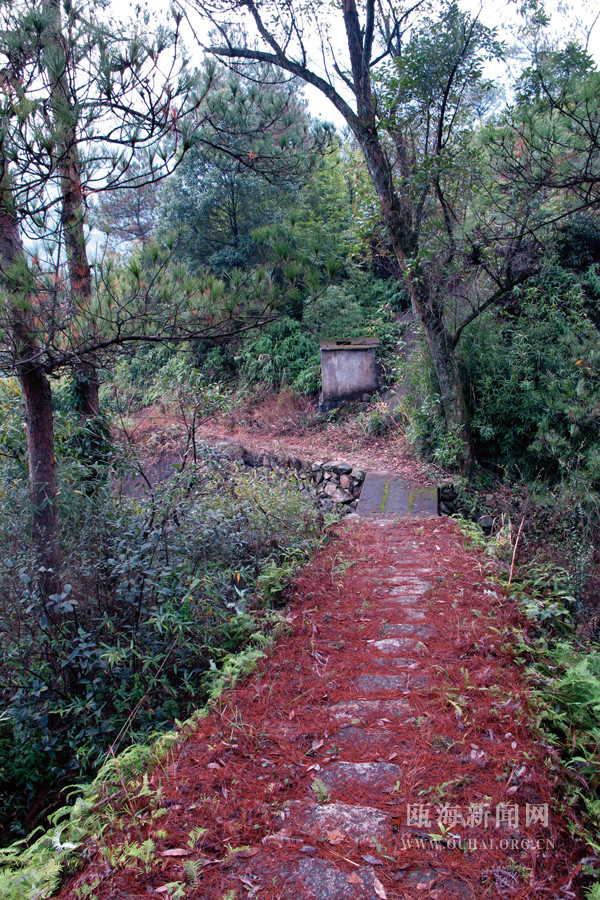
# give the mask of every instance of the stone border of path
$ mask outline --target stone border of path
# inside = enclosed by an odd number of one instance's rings
[[[286,476],[291,475],[300,483],[300,494],[314,497],[323,511],[331,511],[337,507],[345,508],[349,511],[356,510],[366,476],[365,471],[344,461],[313,461],[286,453],[258,452],[247,449],[243,445],[226,442],[220,442],[211,447],[222,460],[237,461],[250,468],[279,472]]]
[[[313,461],[290,454],[247,450],[243,445],[226,442],[220,442],[212,448],[221,459],[238,462],[250,468],[279,472],[286,476],[290,475],[300,483],[300,494],[313,497],[323,511],[331,511],[335,508],[348,512],[356,512],[361,516],[380,516],[390,518],[401,516],[424,517],[440,515],[439,488],[410,486],[397,476],[376,472],[366,472],[345,461]]]

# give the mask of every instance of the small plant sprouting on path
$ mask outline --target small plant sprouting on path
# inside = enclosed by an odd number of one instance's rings
[[[315,778],[312,783],[311,787],[317,801],[321,805],[329,803],[331,798],[329,790],[323,781],[319,778]]]
[[[381,501],[380,510],[381,512],[385,511],[385,509],[387,498],[389,487],[389,481],[386,481],[383,492],[382,503]]]

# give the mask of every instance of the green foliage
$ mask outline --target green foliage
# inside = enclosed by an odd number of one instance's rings
[[[458,427],[448,428],[445,421],[442,404],[429,352],[422,340],[411,356],[409,369],[404,375],[410,389],[403,406],[408,422],[406,433],[409,440],[420,455],[448,470],[457,470],[464,447],[464,439]]]
[[[257,660],[264,655],[259,647],[265,647],[268,639],[263,632],[258,632],[249,640],[247,648],[235,655],[227,655],[220,671],[211,680],[208,704],[194,712],[186,722],[177,722],[177,730],[161,734],[152,745],[136,744],[106,759],[93,781],[80,787],[81,794],[73,804],[60,808],[49,816],[50,827],[40,835],[34,834],[0,850],[0,896],[9,900],[45,900],[55,894],[67,874],[75,870],[80,860],[79,848],[87,840],[100,838],[108,822],[122,826],[122,819],[132,814],[132,804],[140,805],[155,819],[168,812],[162,807],[161,788],[150,787],[149,773],[158,768],[164,770],[164,762],[172,747],[180,741],[182,734],[195,728],[197,719],[207,715],[210,703],[218,699],[224,689],[231,687],[235,681],[254,669]],[[125,840],[117,847],[105,848],[113,866],[146,866],[151,862],[154,849],[152,841],[140,842]],[[184,863],[188,884],[198,885],[199,861],[192,860]],[[94,878],[76,889],[77,897],[92,898],[99,881]],[[192,850],[205,829],[195,827],[190,833],[188,844]],[[177,890],[181,890],[181,882],[173,882]],[[274,618],[275,628],[280,623]],[[124,785],[125,797],[120,792]]]
[[[142,344],[130,357],[124,356],[117,360],[113,366],[109,377],[105,377],[104,381],[100,388],[100,395],[103,406],[111,410],[126,408],[136,408],[149,405],[154,387],[164,367],[168,365],[175,353],[164,345]],[[187,359],[187,350],[179,350],[176,355]]]
[[[561,734],[564,740],[569,742],[571,749],[580,754],[591,753],[593,748],[597,748],[600,742],[600,656],[597,649],[572,664],[572,648],[565,645],[562,649],[565,663],[571,662],[564,673],[549,685],[548,698],[553,706],[543,714],[549,720],[554,731]],[[595,774],[595,788],[600,787],[600,769]]]
[[[22,477],[27,474],[27,452],[24,437],[23,423],[24,413],[21,390],[16,379],[0,378],[0,419],[2,426],[0,433],[0,466],[7,476]]]
[[[395,318],[395,312],[402,306],[404,299],[396,284],[357,275],[339,285],[331,285],[312,301],[305,303],[301,320],[285,316],[242,344],[238,350],[236,359],[241,380],[246,383],[264,382],[277,391],[288,385],[298,393],[316,394],[320,387],[320,358],[318,341],[343,337],[375,336],[380,339],[378,358],[383,386],[395,379],[397,364],[397,346],[402,330]]]
[[[335,180],[326,178],[321,161],[324,153],[335,149],[329,127],[309,118],[295,81],[282,82],[268,66],[257,65],[251,82],[227,69],[216,69],[211,62],[213,87],[206,99],[194,144],[182,161],[176,173],[165,185],[158,214],[158,233],[176,231],[178,235],[176,254],[194,272],[206,267],[226,278],[233,268],[246,268],[264,262],[263,249],[252,233],[254,229],[286,221],[292,212],[298,219],[299,193],[311,180],[311,171],[319,169],[319,182],[333,189]],[[316,206],[304,216],[307,230],[327,213],[330,199],[315,185],[305,203],[319,193],[321,211]]]
[[[465,382],[471,385],[471,432],[478,459],[496,464],[510,474],[551,483],[570,477],[594,486],[600,484],[600,436],[597,411],[600,403],[600,355],[596,330],[587,313],[589,302],[581,282],[575,275],[555,267],[542,278],[527,285],[516,299],[517,311],[500,317],[484,316],[465,338],[462,350],[462,369]]]
[[[401,422],[404,422],[404,415],[401,409],[391,410],[384,401],[378,401],[372,404],[367,412],[360,414],[359,420],[363,429],[366,434],[376,436],[391,435],[399,426]]]
[[[311,787],[315,796],[315,798],[319,804],[326,804],[330,802],[331,798],[329,790],[324,782],[319,778],[315,778],[312,782]]]
[[[317,342],[307,334],[298,321],[285,316],[267,328],[243,346],[239,352],[240,371],[243,379],[251,383],[264,382],[276,390],[286,386],[297,387],[296,383],[306,386],[306,369],[313,369],[320,364],[319,348]]]
[[[597,285],[598,273],[593,267],[600,263],[600,224],[595,216],[586,216],[581,215],[571,217],[559,230],[553,242],[560,264],[564,267],[578,270],[583,276],[584,284],[597,302],[600,298],[600,293]]]
[[[573,824],[574,831],[588,842],[597,851],[599,846],[597,835],[600,824],[600,763],[598,759],[598,747],[600,739],[600,646],[590,645],[584,654],[574,648],[572,641],[563,640],[556,643],[540,639],[537,650],[537,691],[539,723],[549,741],[557,746],[564,765],[573,775],[566,779],[568,802],[578,812],[578,821]]]
[[[79,462],[66,438],[58,442],[60,455],[61,545],[65,562],[59,591],[48,599],[40,594],[21,521],[27,496],[21,481],[13,477],[12,462],[0,468],[0,495],[5,513],[0,530],[0,634],[4,651],[0,665],[0,695],[4,712],[0,725],[0,822],[12,822],[12,837],[19,835],[20,822],[32,799],[96,771],[114,741],[127,742],[163,728],[198,705],[205,691],[205,672],[219,667],[228,654],[247,643],[256,627],[248,610],[261,571],[275,567],[280,554],[308,549],[317,532],[317,515],[312,505],[301,499],[295,486],[223,465],[208,455],[160,487],[148,501],[119,498],[109,478],[96,479],[94,492],[80,489],[88,474],[88,461]]]
[[[303,555],[295,548],[284,554],[281,560],[270,559],[263,568],[256,584],[258,597],[269,606],[275,607],[281,604],[282,598],[300,564],[303,560]]]
[[[571,573],[549,561],[539,558],[525,566],[517,567],[515,579],[509,584],[508,567],[500,571],[499,586],[527,615],[532,623],[525,632],[515,628],[510,638],[519,662],[529,661],[530,702],[537,711],[537,725],[545,742],[556,746],[557,755],[549,758],[548,765],[557,768],[566,802],[571,811],[570,826],[574,835],[585,840],[597,853],[600,822],[600,761],[597,754],[600,741],[600,645],[591,641],[583,648],[574,627],[573,612],[577,607],[576,595],[577,584]],[[472,523],[461,521],[461,527],[469,542],[498,558],[511,560],[515,540],[510,535],[510,523],[484,541],[480,530]]]

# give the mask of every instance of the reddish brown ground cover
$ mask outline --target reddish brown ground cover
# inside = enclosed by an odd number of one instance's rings
[[[186,885],[183,896],[206,900],[297,898],[332,900],[368,898],[569,898],[582,896],[576,882],[584,850],[570,838],[553,768],[547,765],[555,753],[531,730],[527,683],[511,652],[511,629],[520,625],[518,613],[490,581],[490,562],[467,549],[454,522],[436,519],[390,523],[351,519],[298,577],[288,604],[288,629],[253,675],[224,694],[211,713],[150,778],[149,791],[129,790],[120,828],[108,827],[101,846],[85,848],[86,867],[60,895],[65,900],[83,896],[83,886],[100,879],[94,895],[102,900],[175,895],[174,881]],[[151,839],[155,846],[147,861],[130,858],[124,848]],[[548,822],[527,823],[526,812],[542,814],[548,804]]]
[[[207,419],[198,426],[198,439],[213,444],[217,441],[234,441],[253,451],[277,451],[318,460],[344,459],[355,467],[402,476],[409,484],[436,484],[445,473],[418,460],[410,450],[404,434],[402,420],[383,436],[369,434],[359,416],[352,416],[327,423],[316,423],[314,417],[314,403],[290,393],[277,395],[267,393],[243,404],[228,415]],[[127,422],[125,429],[144,458],[154,465],[159,456],[178,464],[187,443],[186,425],[179,409],[154,406],[137,411]],[[116,419],[117,432],[121,429]]]

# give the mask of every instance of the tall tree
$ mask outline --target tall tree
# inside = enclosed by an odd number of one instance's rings
[[[40,38],[42,61],[48,84],[52,114],[51,126],[54,134],[54,163],[59,179],[61,195],[60,219],[67,259],[68,274],[73,307],[91,306],[92,298],[92,272],[88,256],[85,228],[85,212],[83,192],[83,173],[79,147],[77,85],[77,57],[80,51],[75,41],[70,44],[62,26],[60,0],[44,0],[43,7],[45,29]],[[99,414],[99,385],[96,367],[92,360],[81,361],[75,367],[79,411],[85,417],[93,417]],[[77,16],[77,7],[69,5],[68,16]]]
[[[284,77],[268,65],[255,65],[251,79],[244,79],[222,67],[215,74],[211,92],[202,108],[194,145],[175,174],[166,184],[159,213],[161,230],[179,229],[179,251],[193,270],[207,265],[223,276],[231,268],[260,262],[260,250],[251,233],[254,228],[286,219],[299,194],[323,159],[333,149],[331,128],[310,118],[306,111],[306,102],[300,97],[298,80]]]
[[[29,2],[0,4],[0,46],[2,94],[0,104],[1,173],[0,222],[2,228],[0,262],[4,302],[0,364],[4,373],[17,374],[23,390],[27,423],[33,542],[42,568],[56,572],[60,561],[56,501],[56,469],[49,374],[68,367],[86,375],[84,413],[96,413],[95,354],[100,347],[115,342],[115,328],[139,326],[143,299],[120,302],[116,321],[99,318],[99,308],[93,304],[91,272],[85,242],[85,199],[90,191],[131,182],[129,168],[136,151],[146,151],[144,178],[149,183],[171,172],[189,141],[186,118],[202,97],[196,82],[175,60],[178,54],[178,25],[142,36],[143,24],[128,31],[102,19],[100,3],[66,4],[68,31],[63,33],[57,2],[50,0],[38,7]],[[41,249],[28,260],[24,237]],[[68,278],[63,279],[62,241],[65,247]],[[54,272],[50,267],[54,247]]]
[[[39,354],[32,299],[34,285],[25,254],[16,216],[8,162],[3,143],[0,142],[0,285],[5,306],[5,329],[11,352],[13,369],[19,379],[25,403],[32,517],[32,538],[42,570],[41,587],[49,595],[56,587],[56,574],[61,563],[58,542],[58,520],[56,502],[56,474],[51,392],[48,377]]]
[[[465,422],[464,400],[455,358],[453,340],[445,314],[445,302],[455,258],[455,236],[465,209],[454,210],[447,192],[446,167],[456,154],[460,139],[471,126],[486,86],[482,76],[483,59],[500,51],[493,34],[474,17],[461,12],[455,3],[444,4],[437,22],[423,17],[424,2],[404,8],[393,2],[366,1],[362,7],[353,0],[345,0],[333,11],[317,2],[308,4],[238,0],[231,2],[196,0],[196,7],[214,23],[216,41],[210,45],[211,52],[241,69],[247,61],[260,61],[277,66],[320,90],[343,116],[361,149],[378,198],[391,245],[428,340],[447,424],[461,428]],[[435,221],[448,239],[437,248],[425,247],[424,230]],[[336,47],[335,30],[341,23],[345,36],[346,50]],[[319,61],[311,51],[316,35],[320,38]],[[239,25],[239,15],[244,13],[243,26]]]
[[[503,300],[532,267],[532,229],[543,227],[538,215],[543,181],[517,177],[500,198],[494,195],[497,165],[476,134],[494,102],[494,90],[483,76],[483,62],[503,56],[494,32],[454,2],[440,2],[433,15],[429,3],[398,4],[393,0],[343,0],[332,7],[315,0],[307,3],[278,0],[189,0],[195,9],[214,26],[208,49],[242,73],[248,62],[261,61],[278,67],[321,91],[345,119],[364,157],[398,266],[427,338],[447,424],[468,440],[464,394],[457,367],[456,347],[466,328],[485,308]],[[589,78],[574,112],[565,96],[557,112],[562,128],[575,130],[579,143],[577,164],[590,174],[596,164],[598,95]],[[559,170],[564,173],[566,161],[558,134],[549,151],[553,159],[544,177],[547,186],[551,171],[554,185],[571,190],[568,178],[558,179],[554,163],[563,156]],[[547,126],[537,131],[525,125],[521,142],[513,140],[513,149],[540,146]],[[538,82],[551,106],[556,97],[538,73]],[[480,204],[480,193],[488,194],[492,202]],[[537,16],[536,27],[544,27],[545,17]],[[534,69],[544,72],[534,54]],[[580,184],[592,184],[588,174]]]
[[[130,167],[131,174],[139,176],[140,182],[138,186],[134,181],[127,190],[115,190],[104,192],[99,196],[96,204],[90,210],[89,220],[92,227],[106,236],[107,244],[112,248],[119,249],[125,247],[131,247],[137,244],[146,245],[151,239],[157,218],[157,212],[162,191],[162,182],[147,182],[144,177],[144,159],[134,161]]]

